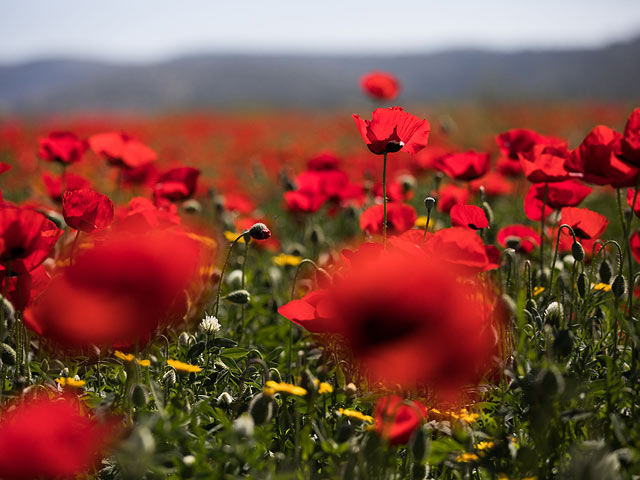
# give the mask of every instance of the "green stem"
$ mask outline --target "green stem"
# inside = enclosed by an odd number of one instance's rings
[[[215,312],[214,316],[218,319],[218,315],[220,300],[221,290],[224,278],[224,274],[232,251],[237,242],[247,234],[248,230],[243,231],[232,243],[227,253],[223,267],[221,273],[217,291],[216,300]]]
[[[542,208],[541,215],[541,221],[540,244],[540,282],[542,285],[543,279],[544,255],[544,232],[546,207],[548,194],[548,182],[545,183]]]
[[[386,183],[386,176],[387,154],[385,151],[383,161],[383,176],[382,180],[383,194],[383,211],[384,209],[383,218],[383,247],[386,248],[387,240],[387,206]]]
[[[426,242],[426,238],[429,226],[431,214],[431,209],[428,209],[427,218],[427,220],[425,226],[423,239],[422,243]]]
[[[556,240],[556,245],[553,260],[551,266],[550,272],[549,293],[552,291],[555,267],[557,260],[559,245],[559,240],[561,232],[563,228],[567,228],[570,232],[573,238],[573,241],[576,242],[576,238],[575,233],[571,227],[567,224],[563,224],[558,228]]]

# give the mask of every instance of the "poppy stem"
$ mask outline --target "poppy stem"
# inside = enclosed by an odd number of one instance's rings
[[[245,238],[245,247],[244,251],[242,267],[241,272],[242,272],[241,279],[241,288],[245,290],[245,272],[249,247],[250,243],[250,238]],[[240,341],[241,341],[244,333],[245,327],[245,309],[246,305],[243,304],[241,307],[241,324]]]
[[[383,160],[383,175],[382,179],[383,199],[383,248],[387,249],[386,248],[387,240],[387,206],[386,183],[386,173],[387,157],[387,153],[385,150]]]
[[[224,278],[224,274],[232,251],[237,242],[241,239],[246,235],[247,235],[249,231],[245,230],[233,241],[228,251],[224,262],[219,281],[218,286],[216,298],[215,311],[214,316],[218,319],[218,315],[220,300],[221,290]]]
[[[548,195],[548,182],[545,183],[542,208],[541,215],[541,220],[540,243],[540,283],[542,284],[544,280],[544,273],[543,271],[544,267],[544,254],[543,256],[544,248],[544,237],[545,217],[545,213]]]
[[[80,230],[77,230],[71,249],[70,254],[70,266],[74,265],[73,264],[74,257],[74,253],[78,239],[80,234]]]
[[[623,263],[626,255],[628,262],[629,282],[628,305],[628,314],[630,319],[632,315],[631,309],[633,304],[633,288],[635,286],[631,283],[633,279],[633,261],[631,257],[631,252],[629,247],[630,239],[630,234],[629,230],[630,226],[630,222],[626,222],[624,216],[624,210],[622,205],[621,192],[621,188],[616,188],[618,209],[622,230],[623,228],[624,242],[624,250]],[[634,215],[632,206],[631,215]],[[637,193],[633,195],[637,197]],[[634,208],[635,206],[635,198],[634,200]],[[637,186],[635,191],[637,192]]]
[[[426,240],[428,230],[430,221],[431,213],[431,209],[428,209],[427,216],[427,220],[425,226],[424,232],[423,239],[422,243],[424,244]]]

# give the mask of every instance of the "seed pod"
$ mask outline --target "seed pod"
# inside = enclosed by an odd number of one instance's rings
[[[580,262],[584,259],[585,255],[585,253],[584,249],[580,243],[575,241],[572,244],[571,250],[573,257],[576,261]]]
[[[136,407],[140,408],[146,405],[148,400],[146,391],[142,385],[137,384],[133,387],[131,395],[131,399],[133,403]]]
[[[627,289],[627,284],[625,278],[621,275],[617,275],[614,279],[612,285],[612,291],[617,299],[618,298],[622,297],[625,293]]]
[[[586,274],[582,273],[578,276],[577,281],[577,287],[580,297],[584,299],[586,297],[587,283]]]
[[[0,346],[1,351],[0,355],[3,363],[10,366],[16,366],[16,353],[14,349],[6,343],[2,343]]]
[[[430,211],[435,207],[437,202],[435,198],[431,196],[425,198],[424,203],[428,211]]]
[[[610,264],[606,259],[600,264],[599,269],[599,276],[600,282],[607,284],[609,284],[610,281],[612,276],[612,269]]]
[[[242,305],[247,304],[250,300],[250,293],[246,290],[236,290],[231,292],[227,295],[224,298],[230,302],[236,304]]]

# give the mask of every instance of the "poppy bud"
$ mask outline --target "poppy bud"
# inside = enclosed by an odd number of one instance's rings
[[[146,405],[148,400],[147,395],[144,389],[141,384],[136,384],[133,389],[131,395],[132,404],[139,408],[140,408]]]
[[[427,197],[426,197],[424,201],[426,207],[428,211],[430,211],[435,207],[437,202],[435,198],[431,196]]]
[[[514,250],[519,250],[521,246],[521,241],[520,237],[514,236],[507,236],[505,240],[505,245],[509,248],[513,249]]]
[[[357,394],[357,386],[353,383],[349,383],[344,387],[344,391],[347,397],[351,397]]]
[[[560,324],[563,318],[564,314],[564,310],[562,305],[558,302],[551,302],[547,307],[544,313],[546,322],[552,324],[556,325]]]
[[[7,323],[7,329],[11,328],[15,319],[15,310],[11,302],[7,299],[0,296],[1,303],[0,308],[2,309],[2,313],[3,317]]]
[[[612,291],[617,299],[618,298],[622,297],[625,293],[627,289],[627,285],[624,276],[618,274],[614,279],[612,285]]]
[[[416,178],[411,175],[405,174],[407,175],[402,175],[399,180],[402,185],[403,193],[406,194],[414,189],[416,185]]]
[[[6,343],[2,343],[0,346],[1,352],[1,358],[3,363],[10,366],[16,366],[16,353],[14,349]]]
[[[247,304],[250,300],[250,293],[246,290],[235,290],[226,295],[224,298],[230,302],[236,304],[242,305]]]
[[[612,271],[610,263],[605,259],[600,265],[599,268],[599,276],[600,282],[604,283],[609,284],[610,281],[612,276]]]
[[[309,239],[312,244],[317,245],[321,243],[325,240],[324,234],[322,230],[319,226],[314,226],[311,230],[309,234]]]
[[[202,211],[202,206],[197,200],[193,199],[188,199],[190,200],[187,200],[182,203],[182,207],[183,211],[189,214],[200,214]]]
[[[163,377],[163,381],[165,388],[165,389],[169,389],[171,387],[176,383],[177,379],[176,377],[176,373],[174,369],[170,369],[165,373]]]
[[[217,397],[216,401],[218,405],[227,406],[232,404],[234,400],[232,396],[227,392],[223,392]]]
[[[233,432],[239,437],[249,437],[253,436],[255,423],[251,415],[245,413],[236,419],[233,423]]]
[[[264,240],[268,239],[271,235],[270,231],[266,225],[262,223],[256,223],[250,228],[249,233],[251,237],[257,240]]]
[[[571,251],[574,259],[579,262],[583,260],[585,256],[584,248],[582,246],[579,242],[574,241],[571,248]]]
[[[274,410],[274,402],[271,397],[262,393],[258,393],[251,401],[249,405],[249,412],[251,415],[255,424],[260,425],[267,423],[272,419]]]
[[[584,273],[582,273],[578,276],[577,281],[577,286],[580,297],[584,299],[586,295],[587,285],[587,281],[586,277]]]
[[[482,202],[482,208],[487,218],[488,222],[490,226],[493,225],[494,221],[494,216],[493,211],[490,205],[486,202]]]
[[[235,269],[228,273],[225,279],[225,283],[232,288],[240,288],[242,284],[242,280],[243,274],[241,269]]]

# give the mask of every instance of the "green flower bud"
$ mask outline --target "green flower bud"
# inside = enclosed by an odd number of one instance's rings
[[[626,293],[627,289],[627,284],[625,278],[621,275],[617,275],[614,279],[612,285],[612,291],[617,299],[621,297]]]
[[[587,283],[587,279],[585,274],[583,273],[582,273],[578,276],[577,281],[577,287],[580,297],[584,299],[586,297]]]
[[[139,408],[146,406],[148,401],[147,394],[143,386],[137,383],[132,389],[131,398],[133,405]]]
[[[226,295],[224,298],[230,302],[236,304],[243,305],[249,303],[250,299],[250,293],[246,290],[235,290]]]
[[[249,412],[255,424],[260,425],[267,423],[272,419],[274,411],[274,400],[269,396],[259,392],[251,401],[249,405]]]
[[[612,274],[612,269],[610,264],[606,259],[600,264],[599,269],[599,278],[601,283],[609,284],[611,280]]]
[[[584,248],[582,246],[579,242],[574,241],[572,244],[571,251],[574,259],[579,262],[583,261],[585,254]]]
[[[1,351],[0,354],[3,363],[10,366],[16,366],[16,353],[14,349],[6,343],[2,343],[0,346]]]

